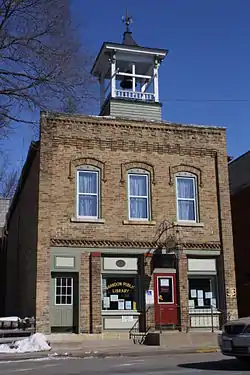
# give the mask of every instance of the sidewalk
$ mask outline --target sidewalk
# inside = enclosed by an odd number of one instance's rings
[[[164,355],[185,354],[211,352],[215,352],[219,350],[218,345],[218,333],[202,332],[192,332],[188,333],[172,332],[164,332],[161,336],[161,346],[150,346],[135,344],[127,338],[127,333],[113,333],[101,335],[87,335],[57,334],[47,336],[52,348],[50,352],[45,352],[18,354],[0,354],[0,361],[22,360],[40,358],[66,356],[83,358],[88,357],[102,358],[116,356],[136,357],[154,355]]]

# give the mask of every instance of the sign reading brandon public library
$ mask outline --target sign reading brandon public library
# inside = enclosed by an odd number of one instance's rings
[[[135,286],[132,284],[128,282],[124,281],[120,281],[118,282],[114,282],[110,284],[107,286],[107,290],[108,290],[112,291],[110,292],[115,294],[120,293],[129,293],[130,291],[135,289]]]

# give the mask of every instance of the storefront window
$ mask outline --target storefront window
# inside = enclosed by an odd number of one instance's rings
[[[137,311],[137,281],[135,277],[115,277],[103,276],[102,283],[103,294],[102,299],[102,306],[103,310],[130,310]]]
[[[217,298],[216,281],[215,277],[205,277],[203,278],[189,278],[189,309],[199,309],[210,308],[212,305],[215,309],[217,306]]]

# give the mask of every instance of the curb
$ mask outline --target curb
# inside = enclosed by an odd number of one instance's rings
[[[69,352],[61,353],[42,352],[38,353],[32,353],[8,355],[0,355],[0,362],[17,361],[21,361],[42,359],[48,358],[52,359],[67,358],[97,358],[102,359],[112,357],[142,357],[146,356],[171,355],[197,354],[208,353],[214,353],[219,352],[219,348],[215,347],[213,348],[183,349],[179,349],[159,350],[148,352],[150,351],[118,352],[104,352],[93,351],[85,352],[77,350]]]

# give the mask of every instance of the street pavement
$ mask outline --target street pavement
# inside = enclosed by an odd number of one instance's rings
[[[6,362],[0,362],[0,375],[16,374],[29,375],[33,373],[37,375],[117,375],[141,375],[180,375],[191,374],[218,375],[237,375],[250,374],[250,366],[244,365],[234,359],[227,358],[218,353],[202,354],[196,354],[151,356],[139,358],[118,357],[101,359],[91,358],[69,358],[59,359],[50,358],[33,360]]]

